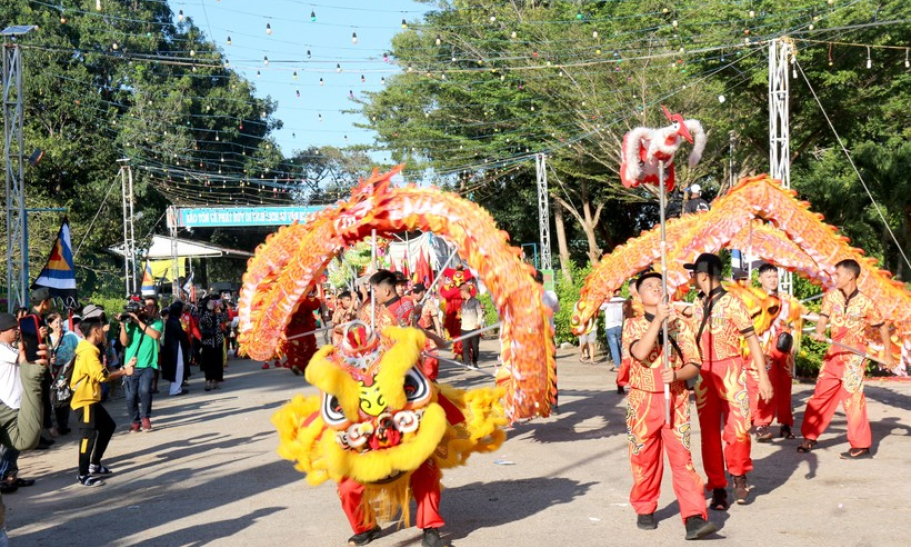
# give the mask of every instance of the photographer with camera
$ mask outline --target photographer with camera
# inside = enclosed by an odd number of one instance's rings
[[[152,381],[158,368],[159,341],[163,330],[163,324],[159,316],[159,307],[156,297],[147,296],[143,298],[143,304],[131,300],[125,307],[122,315],[118,318],[121,323],[119,338],[120,342],[125,348],[124,361],[129,362],[135,356],[134,373],[124,378],[124,388],[128,413],[131,419],[130,432],[151,431]]]

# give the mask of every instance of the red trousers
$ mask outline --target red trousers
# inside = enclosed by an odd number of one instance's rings
[[[445,523],[439,513],[440,493],[440,474],[431,461],[426,461],[410,476],[410,484],[413,496],[417,503],[417,516],[416,521],[417,527],[421,529],[442,527]],[[338,485],[338,491],[342,507],[355,534],[359,534],[370,530],[377,524],[366,518],[361,504],[365,487],[361,484],[351,479],[345,478]]]
[[[707,489],[726,488],[725,464],[730,474],[737,476],[744,475],[753,469],[751,457],[750,420],[749,396],[745,384],[745,376],[742,357],[714,361],[710,359],[703,362],[700,379],[695,389],[701,433],[701,442],[703,463],[707,477]],[[722,451],[722,427],[724,444]]]
[[[700,516],[707,520],[706,505],[701,477],[696,472],[693,465],[689,446],[690,432],[690,416],[689,393],[681,384],[671,391],[672,427],[666,424],[664,395],[660,393],[653,393],[635,389],[630,389],[627,423],[630,445],[630,462],[634,481],[629,501],[638,515],[649,514],[656,512],[659,496],[664,464],[663,452],[667,454],[672,473],[672,485],[680,507],[680,515],[683,520],[692,516]]]
[[[618,387],[623,387],[628,385],[630,377],[630,359],[621,359],[621,363],[618,370],[616,381]]]
[[[867,416],[866,403],[862,382],[856,390],[852,392],[845,388],[845,382],[841,379],[832,374],[826,374],[826,368],[832,366],[828,360],[823,362],[823,370],[817,383],[813,394],[808,402],[804,416],[801,430],[804,438],[815,441],[825,431],[832,419],[839,403],[842,405],[847,417],[847,438],[852,448],[870,448],[872,444],[871,427]]]
[[[751,417],[753,426],[769,426],[777,416],[778,424],[793,426],[792,397],[792,376],[788,366],[789,354],[779,359],[773,359],[771,367],[768,371],[769,378],[773,388],[773,397],[771,401],[764,401],[759,397],[758,382],[758,372],[751,369],[747,372],[746,378],[750,401]]]

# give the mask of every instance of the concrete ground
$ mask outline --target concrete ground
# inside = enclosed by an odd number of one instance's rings
[[[117,472],[99,489],[76,484],[77,442],[72,433],[49,450],[26,452],[20,459],[20,476],[39,480],[36,485],[3,497],[8,508],[7,525],[13,547],[76,545],[81,547],[154,546],[343,546],[350,532],[333,485],[309,487],[292,465],[276,456],[277,438],[269,418],[279,405],[298,392],[315,392],[287,370],[260,370],[259,362],[231,360],[223,390],[203,392],[201,375],[195,370],[189,395],[154,400],[153,432],[128,434],[123,398],[105,404],[119,425],[103,462]],[[627,452],[624,397],[615,394],[614,375],[606,361],[593,365],[578,362],[578,349],[559,350],[560,408],[554,416],[517,426],[497,453],[473,456],[468,465],[445,473],[442,512],[448,523],[443,533],[459,546],[526,545],[531,546],[678,545],[683,543],[683,530],[668,474],[664,475],[657,531],[638,531],[628,497],[631,481]],[[709,515],[722,529],[710,539],[732,546],[906,546],[911,538],[911,384],[871,382],[866,389],[876,459],[856,462],[839,460],[838,454],[847,449],[845,417],[840,412],[813,454],[796,454],[797,440],[753,445],[752,504]],[[419,545],[420,530],[387,525],[374,546]],[[490,378],[445,365],[440,378],[463,387],[490,384]],[[798,424],[813,386],[798,384],[793,392]],[[482,367],[490,371],[496,359],[497,341],[482,342]],[[700,472],[698,421],[693,424],[694,459]]]

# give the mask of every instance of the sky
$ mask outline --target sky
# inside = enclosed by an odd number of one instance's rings
[[[171,8],[177,17],[180,11],[222,49],[232,68],[254,84],[259,97],[269,96],[279,104],[274,117],[282,121],[285,127],[272,133],[286,157],[310,146],[344,146],[356,144],[374,144],[375,132],[354,127],[355,123],[365,121],[360,115],[341,113],[359,106],[350,100],[351,93],[358,97],[362,91],[377,91],[382,88],[381,79],[399,71],[393,63],[383,61],[383,54],[390,50],[392,37],[402,30],[402,20],[417,22],[429,5],[409,0],[322,0],[321,4],[299,0],[169,0]],[[373,153],[375,161],[389,161],[388,153]],[[354,32],[357,36],[357,44],[352,42]],[[316,20],[311,22],[311,13],[316,14]]]

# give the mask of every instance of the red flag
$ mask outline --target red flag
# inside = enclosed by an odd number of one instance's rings
[[[433,273],[426,255],[424,249],[421,249],[415,270],[415,277],[419,283],[421,282],[428,286],[433,282]]]

